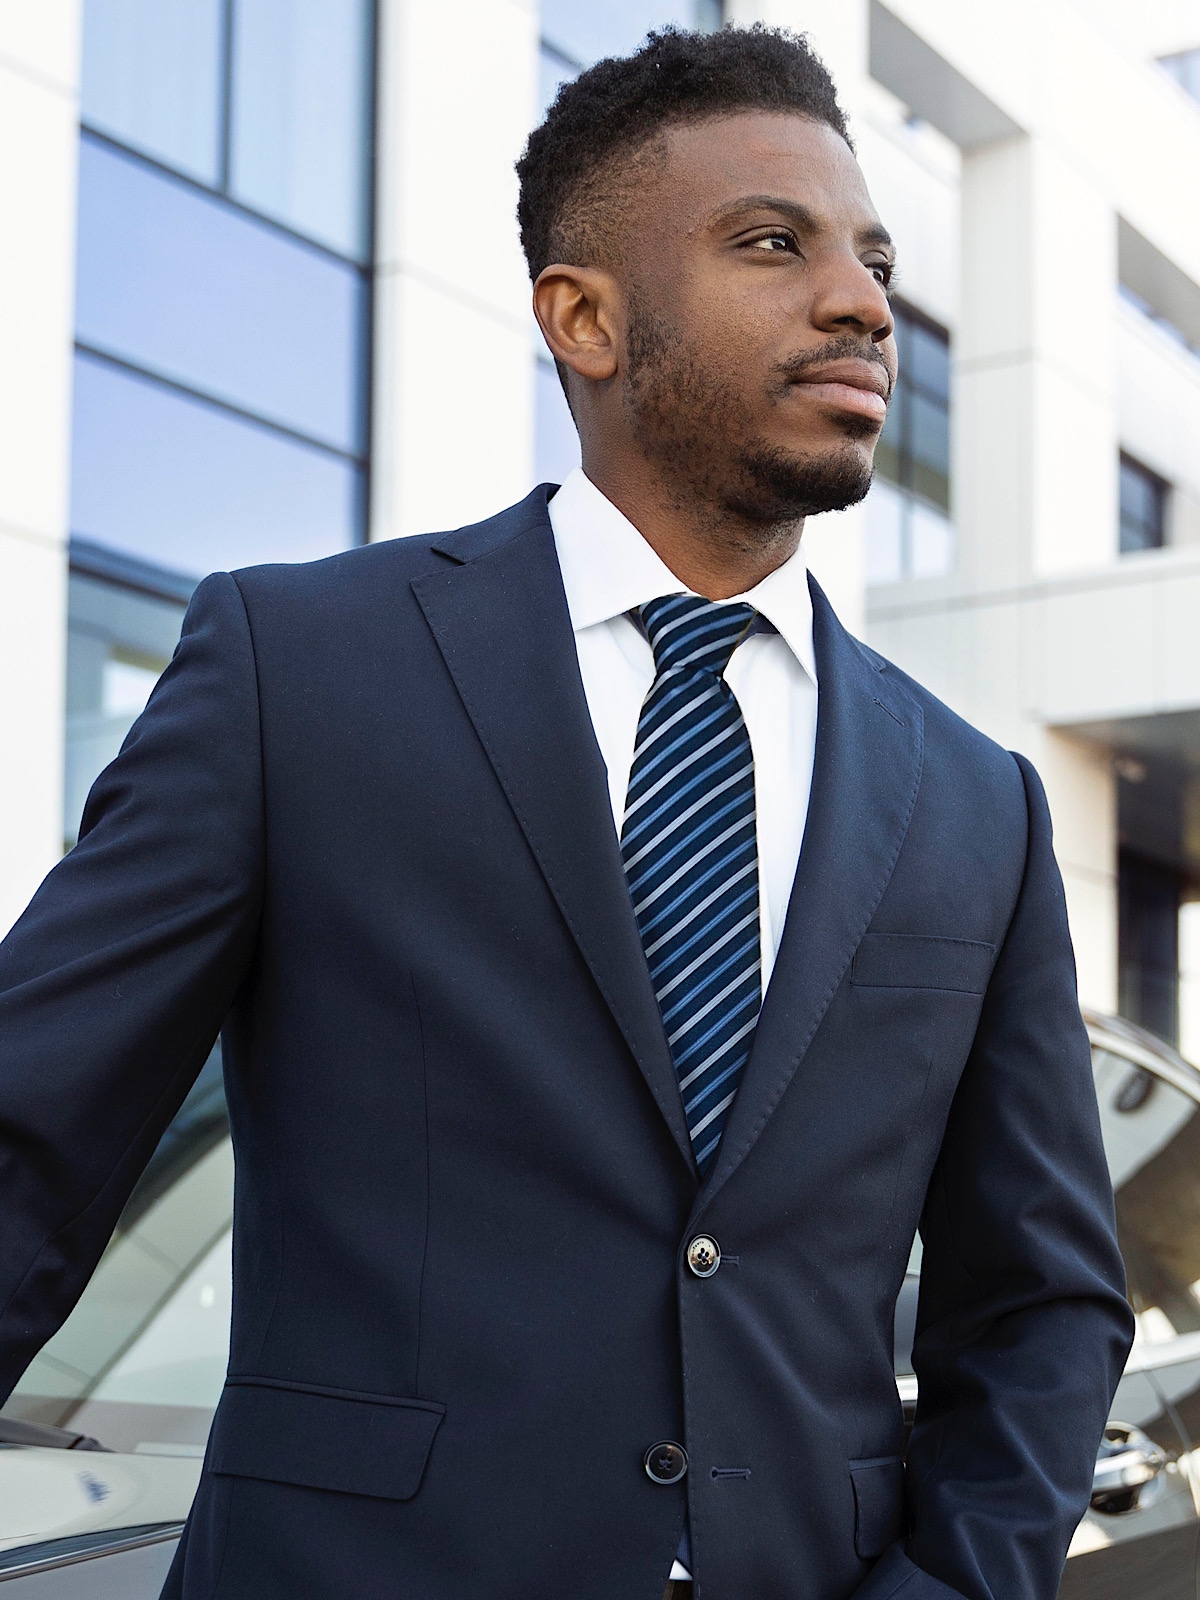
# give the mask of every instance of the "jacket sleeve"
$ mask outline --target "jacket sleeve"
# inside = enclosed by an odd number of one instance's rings
[[[197,588],[177,651],[115,761],[99,777],[88,799],[79,843],[49,875],[0,948],[0,1401],[71,1310],[99,1259],[129,1193],[209,1052],[254,952],[263,891],[263,812],[258,704],[252,642],[240,591],[229,574],[217,574]]]
[[[1055,1600],[1070,1536],[1087,1506],[1096,1452],[1133,1335],[1085,1030],[1078,1010],[1073,956],[1045,796],[1033,767],[1018,756],[1029,810],[1027,857],[1020,895],[988,989],[973,1047],[955,1097],[920,1224],[924,1250],[913,1361],[920,1393],[906,1470],[911,1532],[906,1545],[894,1547],[859,1589],[855,1600],[953,1600]]]

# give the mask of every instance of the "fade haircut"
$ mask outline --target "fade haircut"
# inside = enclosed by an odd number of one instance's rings
[[[854,149],[830,74],[805,37],[757,24],[704,35],[671,27],[650,33],[634,55],[602,60],[574,80],[562,85],[543,122],[531,135],[517,166],[520,188],[518,216],[523,247],[532,280],[551,262],[610,267],[620,261],[620,212],[661,147],[662,136],[672,127],[751,110],[797,114],[828,124]]]

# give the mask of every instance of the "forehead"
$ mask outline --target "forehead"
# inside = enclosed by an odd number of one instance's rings
[[[643,192],[648,201],[653,190],[653,209],[670,225],[692,231],[711,223],[714,217],[746,196],[773,195],[802,205],[828,226],[866,227],[879,221],[859,165],[845,140],[827,124],[798,114],[748,111],[669,128],[662,138],[656,176]]]

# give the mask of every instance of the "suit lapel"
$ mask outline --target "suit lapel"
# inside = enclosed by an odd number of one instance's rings
[[[455,563],[415,581],[412,586],[469,716],[560,910],[617,1022],[690,1169],[694,1165],[677,1082],[632,909],[612,817],[605,770],[589,717],[546,505],[546,490],[540,489],[507,514],[442,538],[433,547]]]
[[[851,638],[839,624],[819,587],[813,582],[814,639],[819,685],[818,724],[813,780],[804,839],[779,950],[757,1028],[753,1048],[728,1118],[717,1160],[704,1197],[709,1199],[744,1159],[797,1070],[887,886],[906,833],[922,772],[923,720],[921,708],[883,663]]]

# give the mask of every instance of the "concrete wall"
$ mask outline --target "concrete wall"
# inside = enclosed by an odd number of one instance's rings
[[[0,214],[5,244],[0,253],[0,594],[0,934],[7,930],[61,852],[68,469],[80,20],[78,0],[4,0],[0,5]]]
[[[909,102],[960,146],[958,304],[941,288],[927,251],[901,257],[903,292],[951,327],[954,335],[953,473],[958,562],[948,577],[873,588],[868,601],[870,639],[977,725],[1038,763],[1050,797],[1085,1000],[1108,1009],[1116,1004],[1116,808],[1111,760],[1095,733],[1106,717],[1153,714],[1200,704],[1200,677],[1192,663],[1199,525],[1200,362],[1118,297],[1118,232],[1122,218],[1192,282],[1200,282],[1200,211],[1177,202],[1184,173],[1200,171],[1200,112],[1142,52],[1177,47],[1186,30],[1178,6],[1152,3],[1136,21],[1108,1],[1027,0],[986,11],[945,0],[888,0],[885,24],[897,19],[920,41],[906,65]],[[1117,456],[1123,446],[1176,484],[1171,533],[1176,549],[1120,558],[1117,539]],[[944,226],[945,207],[919,188],[893,134],[885,159],[864,139],[864,158],[880,211]],[[853,0],[877,24],[881,7]],[[871,126],[880,128],[886,108],[876,102]]]
[[[513,167],[535,117],[539,19],[535,0],[382,0],[380,8],[379,129],[377,198],[376,313],[371,537],[376,539],[452,527],[489,515],[527,493],[533,482],[533,350],[529,287],[515,222],[517,185]]]

